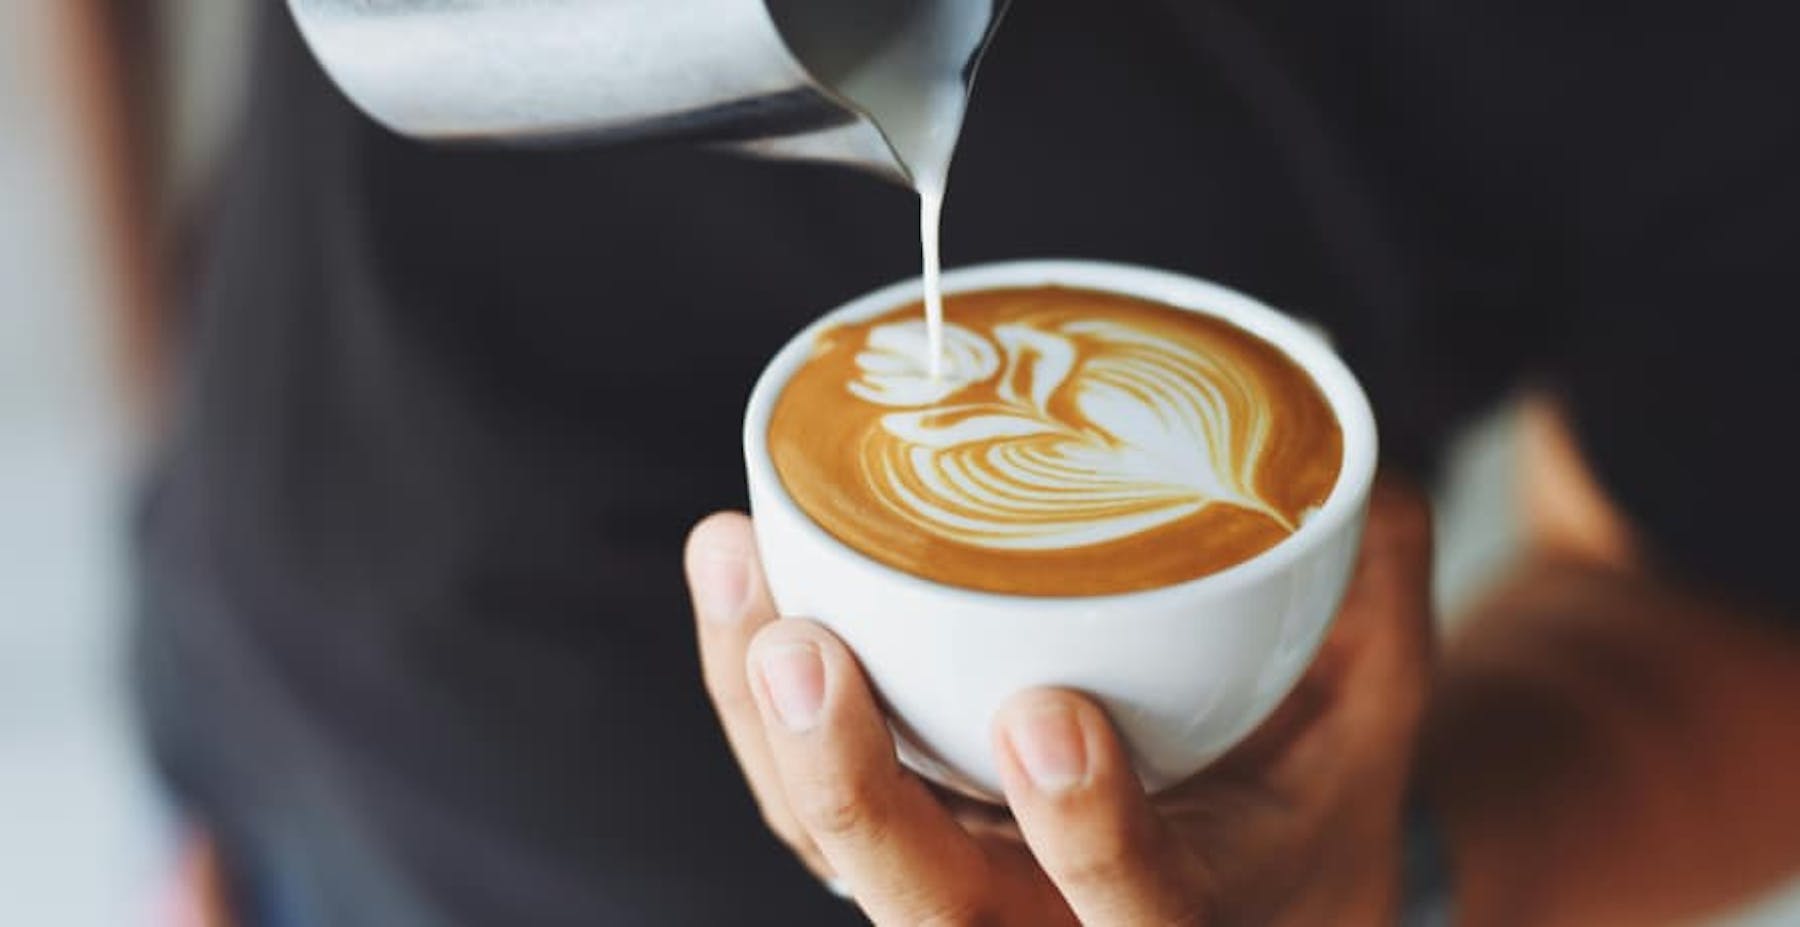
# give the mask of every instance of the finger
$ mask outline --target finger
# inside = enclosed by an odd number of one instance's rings
[[[1396,629],[1409,640],[1417,640],[1429,624],[1420,620],[1430,612],[1432,529],[1429,505],[1422,492],[1396,479],[1383,476],[1372,489],[1362,542],[1337,629],[1356,635],[1379,634],[1389,638]],[[1395,603],[1405,606],[1405,622],[1390,621]]]
[[[1376,725],[1411,732],[1411,716],[1421,707],[1430,660],[1433,609],[1431,585],[1432,537],[1430,512],[1423,493],[1391,478],[1382,478],[1372,492],[1363,544],[1331,644],[1352,654],[1341,686],[1342,710]]]
[[[801,823],[865,913],[878,924],[963,923],[981,919],[996,888],[987,884],[987,861],[980,849],[917,779],[898,765],[891,735],[860,670],[848,650],[822,627],[807,621],[782,620],[763,630],[751,646],[750,659],[757,704],[763,715],[767,740],[791,807]]]
[[[1336,617],[1311,665],[1286,698],[1254,732],[1208,770],[1208,774],[1247,774],[1260,778],[1270,775],[1271,764],[1281,763],[1306,778],[1320,752],[1342,760],[1344,747],[1337,737],[1306,737],[1319,729],[1342,732],[1374,753],[1403,763],[1410,752],[1397,746],[1412,741],[1425,698],[1432,638],[1431,557],[1431,516],[1424,494],[1400,479],[1385,474],[1377,479],[1370,496],[1366,525],[1354,568]],[[1334,719],[1328,726],[1318,723],[1326,715]]]
[[[1098,707],[1078,694],[1057,690],[1038,690],[1014,696],[995,716],[994,743],[1007,799],[1029,848],[1084,925],[1191,924],[1199,921],[1203,897],[1198,867],[1179,843],[1169,837],[1152,809],[1110,723]]]
[[[690,534],[686,548],[685,567],[694,607],[704,681],[728,740],[769,828],[799,855],[815,873],[828,880],[834,875],[789,809],[764,736],[762,721],[756,708],[745,672],[745,655],[756,632],[777,618],[764,584],[750,520],[739,513],[717,513],[700,522]]]

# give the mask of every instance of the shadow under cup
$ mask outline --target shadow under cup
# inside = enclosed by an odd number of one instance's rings
[[[1340,604],[1359,546],[1377,454],[1374,420],[1362,388],[1321,337],[1295,321],[1235,291],[1178,274],[1104,262],[1045,260],[978,265],[945,274],[946,294],[1015,287],[1063,286],[1116,293],[1216,316],[1274,345],[1310,375],[1337,417],[1344,444],[1339,476],[1324,502],[1295,532],[1265,552],[1221,571],[1165,587],[1123,594],[1069,597],[1002,595],[944,585],[881,564],[831,536],[798,507],[782,484],[769,454],[767,434],[775,401],[824,328],[867,319],[921,298],[921,282],[912,279],[873,292],[831,312],[794,337],[765,369],[749,401],[744,436],[752,514],[769,590],[780,614],[812,618],[832,629],[855,652],[888,711],[905,764],[942,785],[979,798],[998,800],[1001,784],[990,746],[990,720],[1007,697],[1027,688],[1055,685],[1095,696],[1118,726],[1148,790],[1161,790],[1193,775],[1252,731],[1287,694],[1312,659]]]

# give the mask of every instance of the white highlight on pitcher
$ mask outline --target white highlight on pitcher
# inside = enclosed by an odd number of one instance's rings
[[[973,546],[1012,550],[1048,550],[1104,543],[1168,525],[1213,504],[1230,504],[1262,512],[1291,530],[1293,525],[1254,491],[1254,478],[1270,427],[1268,410],[1250,372],[1113,320],[1076,320],[1045,324],[1029,320],[997,325],[991,338],[960,325],[945,326],[941,376],[933,376],[928,335],[920,321],[895,322],[871,330],[849,391],[865,401],[897,409],[882,416],[863,444],[862,473],[883,503],[922,530]],[[941,405],[968,386],[997,378],[994,399]],[[1076,415],[1058,415],[1071,402]]]

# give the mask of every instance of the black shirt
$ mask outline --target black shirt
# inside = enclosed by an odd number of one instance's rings
[[[142,660],[154,744],[186,797],[254,865],[279,870],[325,923],[797,923],[845,917],[762,832],[701,695],[678,561],[684,530],[705,512],[744,503],[739,420],[755,372],[794,329],[849,297],[919,270],[915,199],[858,174],[657,144],[574,150],[439,149],[394,137],[359,116],[321,76],[279,4],[266,3],[251,92],[194,293],[184,399],[145,511]],[[1573,412],[1586,453],[1668,572],[1788,611],[1800,603],[1785,527],[1800,521],[1788,439],[1799,378],[1785,324],[1800,289],[1800,59],[1790,49],[1796,16],[1780,5],[1134,0],[1017,2],[985,62],[951,183],[943,236],[950,264],[1029,256],[1101,257],[1176,269],[1220,281],[1328,326],[1372,393],[1390,466],[1427,467],[1448,425],[1524,381],[1558,391]]]

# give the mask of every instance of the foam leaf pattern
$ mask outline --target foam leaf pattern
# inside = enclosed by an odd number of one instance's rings
[[[1049,550],[1105,543],[1170,524],[1210,505],[1227,504],[1262,512],[1291,531],[1292,525],[1255,491],[1257,468],[1270,427],[1269,413],[1250,372],[1119,322],[1089,319],[1044,323],[1028,319],[995,326],[992,338],[960,325],[947,326],[946,375],[934,381],[929,374],[923,328],[919,322],[892,323],[871,330],[848,391],[860,398],[892,408],[867,435],[862,448],[862,471],[880,502],[923,531],[970,545],[1006,550]],[[968,389],[993,380],[992,390]],[[964,392],[983,398],[956,402]]]

